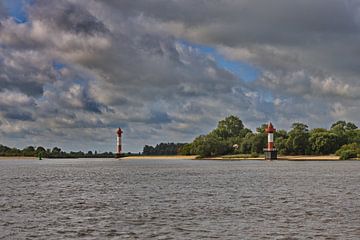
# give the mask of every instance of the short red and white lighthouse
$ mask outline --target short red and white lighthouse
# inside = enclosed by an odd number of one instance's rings
[[[276,130],[273,126],[271,122],[270,121],[266,129],[265,130],[268,135],[268,141],[267,148],[264,149],[265,157],[266,160],[276,160],[277,158],[277,150],[274,146],[274,134]]]
[[[117,135],[117,143],[116,152],[116,156],[118,159],[121,155],[122,149],[122,134],[123,132],[121,128],[118,128],[117,133],[116,131]]]

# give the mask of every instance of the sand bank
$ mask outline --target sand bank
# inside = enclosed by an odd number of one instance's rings
[[[127,160],[144,159],[150,159],[156,160],[160,159],[161,160],[167,160],[176,159],[180,160],[181,159],[192,160],[196,159],[197,156],[196,155],[188,156],[176,155],[178,156],[130,156],[122,158],[121,159]]]

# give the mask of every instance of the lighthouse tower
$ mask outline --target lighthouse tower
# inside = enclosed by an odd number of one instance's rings
[[[271,122],[270,122],[265,130],[268,135],[268,141],[267,148],[264,149],[265,157],[266,160],[276,160],[277,158],[277,151],[275,147],[274,146],[274,139],[273,134],[274,134],[276,130],[273,126]]]
[[[121,128],[118,128],[117,133],[116,131],[117,135],[117,141],[116,154],[116,158],[120,158],[122,149],[122,134],[123,132]]]

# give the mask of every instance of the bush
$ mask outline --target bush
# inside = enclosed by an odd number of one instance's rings
[[[348,160],[352,158],[356,158],[357,157],[357,153],[355,151],[351,150],[344,150],[346,151],[342,151],[340,154],[340,160]]]
[[[191,153],[203,157],[211,157],[223,155],[227,154],[232,151],[232,147],[228,146],[227,142],[219,138],[212,134],[209,134],[205,136],[201,136],[197,137],[191,145],[192,147]]]
[[[352,144],[347,144],[342,146],[336,153],[337,156],[340,156],[341,161],[342,160],[346,160],[351,158],[355,158],[359,156],[360,154],[360,145],[356,143],[350,143]]]

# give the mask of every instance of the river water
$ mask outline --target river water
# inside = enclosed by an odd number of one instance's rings
[[[127,160],[95,159],[61,160],[54,159],[41,161],[33,160],[20,160],[0,161],[0,239],[360,239],[360,162],[353,161],[335,162],[237,161],[146,160]]]

